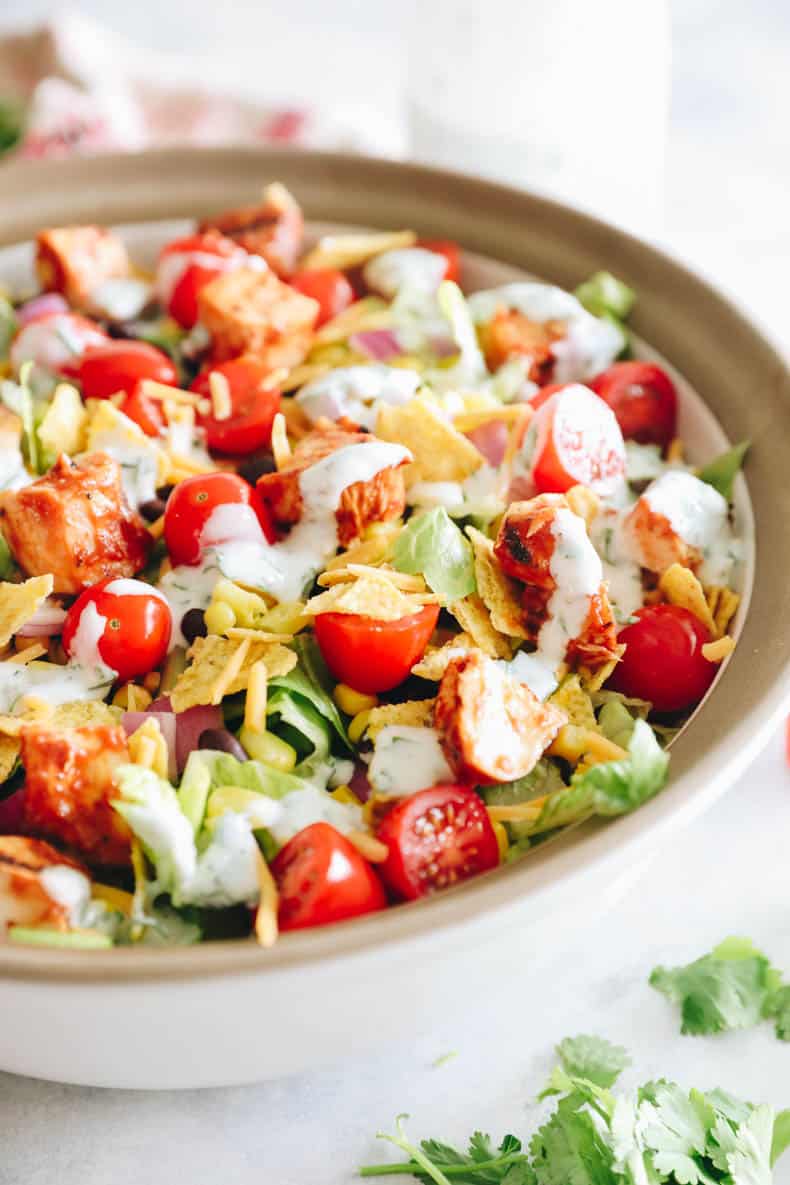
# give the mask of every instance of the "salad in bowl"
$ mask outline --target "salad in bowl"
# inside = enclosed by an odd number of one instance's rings
[[[119,232],[92,225],[44,228],[35,243],[36,292],[4,291],[0,303],[0,941],[82,948],[248,938],[269,947],[282,932],[334,923],[429,895],[528,855],[570,825],[629,812],[658,793],[668,777],[668,747],[731,655],[743,556],[730,499],[746,446],[691,461],[679,434],[676,380],[663,364],[635,357],[627,322],[636,295],[608,272],[583,280],[574,293],[527,278],[464,293],[465,261],[453,241],[421,241],[413,231],[309,235],[295,197],[275,183],[255,205],[222,211],[162,245],[153,273],[141,270]]]

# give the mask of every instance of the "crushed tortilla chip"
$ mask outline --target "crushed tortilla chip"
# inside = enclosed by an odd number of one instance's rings
[[[483,464],[483,457],[473,443],[444,419],[424,397],[418,396],[401,405],[382,405],[377,416],[376,435],[381,439],[403,445],[411,451],[413,460],[404,470],[406,485],[409,486],[419,481],[438,482],[463,481],[477,471]]]
[[[586,691],[582,688],[580,678],[578,674],[567,675],[560,686],[549,698],[548,702],[564,711],[570,724],[595,731],[597,730],[597,724],[591,700]]]
[[[523,624],[524,614],[517,594],[515,582],[506,575],[494,554],[494,542],[475,528],[470,525],[465,529],[473,549],[476,581],[478,592],[490,614],[492,626],[499,632],[515,638],[526,638],[528,634]]]
[[[328,572],[347,567],[349,564],[372,565],[385,561],[390,555],[394,542],[403,527],[399,523],[388,531],[384,531],[355,543],[346,551],[342,552],[328,561],[324,572]],[[380,524],[384,526],[390,524]]]
[[[678,563],[673,563],[662,575],[659,581],[659,589],[669,603],[686,608],[706,626],[714,638],[718,636],[716,624],[707,601],[701,584],[694,572]]]
[[[54,726],[64,728],[74,728],[114,724],[118,723],[122,714],[118,709],[111,706],[102,701],[75,701],[55,706],[52,721]]]
[[[170,694],[173,711],[177,713],[199,704],[211,704],[215,686],[239,648],[246,641],[211,635],[206,637],[197,638],[188,652],[191,663],[180,676]],[[271,678],[287,674],[296,665],[297,655],[279,643],[264,643],[250,640],[241,668],[224,690],[225,695],[233,694],[246,689],[250,668],[262,659]]]
[[[79,392],[73,385],[66,383],[59,383],[55,389],[52,399],[38,429],[39,439],[43,447],[52,453],[63,453],[74,455],[82,450],[85,442],[85,431],[89,416]]]
[[[601,689],[612,674],[625,651],[625,645],[620,645],[617,656],[598,668],[592,669],[584,666],[580,667],[578,672],[582,686],[586,692],[592,693]]]
[[[584,520],[588,528],[599,512],[601,504],[599,496],[592,489],[582,484],[576,484],[566,492],[566,497],[570,510]]]
[[[475,644],[489,657],[511,659],[513,648],[511,640],[494,628],[489,611],[478,594],[471,594],[466,597],[449,605],[449,610],[459,623],[464,631],[471,636]]]
[[[729,588],[722,586],[711,586],[706,590],[706,597],[709,608],[713,616],[717,632],[715,636],[721,636],[726,633],[740,603],[740,596]]]
[[[364,564],[349,563],[344,567],[338,567],[319,576],[317,583],[322,587],[327,588],[339,584],[365,578],[388,582],[405,593],[423,593],[428,590],[424,578],[418,574],[403,573],[389,567],[375,567]]]
[[[412,667],[411,673],[417,676],[428,680],[437,682],[441,680],[450,661],[455,658],[463,656],[475,648],[475,642],[469,634],[461,632],[440,647],[427,650],[420,661]]]
[[[0,583],[0,646],[5,646],[13,636],[33,615],[51,593],[53,588],[53,578],[51,573],[31,578],[20,584],[4,582]]]
[[[715,663],[721,663],[735,650],[735,641],[731,636],[725,635],[715,640],[704,644],[701,648],[701,652],[704,658],[709,661]]]
[[[416,727],[430,726],[432,718],[434,699],[408,701],[394,704],[384,704],[369,711],[366,734],[370,740],[374,741],[382,729],[388,725],[398,725]]]
[[[0,735],[0,782],[4,782],[12,773],[20,752],[21,746],[19,741],[16,737],[5,735]]]
[[[423,602],[404,594],[389,580],[365,576],[352,581],[337,584],[309,600],[306,606],[306,612],[315,615],[332,612],[372,617],[384,621],[397,620],[420,611]]]

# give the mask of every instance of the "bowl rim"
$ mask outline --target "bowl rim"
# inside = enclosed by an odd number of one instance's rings
[[[617,871],[615,866],[641,858],[673,829],[701,812],[738,777],[760,750],[790,704],[790,654],[771,688],[746,711],[726,734],[719,737],[655,798],[634,813],[603,824],[587,824],[582,844],[568,843],[563,837],[527,858],[468,882],[449,893],[332,926],[286,935],[269,951],[242,940],[227,940],[186,947],[116,948],[104,951],[71,951],[0,944],[0,977],[32,982],[97,984],[193,980],[243,975],[267,976],[321,963],[369,957],[419,941],[425,947],[441,933],[470,936],[492,922],[492,916],[516,922],[520,912],[556,908],[559,900],[570,899],[586,877]],[[667,251],[597,217],[549,197],[450,170],[356,154],[242,146],[165,148],[59,161],[16,162],[0,166],[0,178],[20,189],[69,184],[84,188],[111,175],[119,186],[142,171],[153,181],[163,170],[188,174],[234,166],[258,166],[261,174],[313,168],[319,181],[321,170],[362,181],[370,190],[395,178],[419,188],[428,184],[492,206],[516,204],[547,221],[574,225],[587,237],[610,239],[637,253],[645,263],[665,270],[727,317],[764,353],[784,383],[790,384],[790,370],[779,346],[719,288]],[[715,710],[719,681],[698,712],[695,724]],[[4,233],[0,219],[0,247],[11,246],[30,236]],[[183,217],[183,210],[174,209],[154,217]],[[113,217],[112,222],[136,221],[134,215]],[[374,210],[369,224],[379,222]]]

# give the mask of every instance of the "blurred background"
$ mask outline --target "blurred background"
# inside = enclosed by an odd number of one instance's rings
[[[778,338],[790,346],[790,323],[785,315],[783,261],[790,257],[790,6],[783,0],[565,0],[400,0],[226,0],[221,7],[202,0],[138,0],[133,4],[88,0],[67,6],[42,0],[0,0],[0,145],[13,141],[22,100],[27,136],[4,158],[116,147],[138,148],[162,140],[293,142],[415,158],[482,173],[554,194],[671,247],[728,289]]]

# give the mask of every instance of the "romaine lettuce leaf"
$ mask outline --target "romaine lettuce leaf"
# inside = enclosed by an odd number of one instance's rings
[[[392,560],[394,567],[402,572],[423,575],[429,587],[447,604],[460,599],[476,590],[473,552],[470,544],[461,531],[452,521],[443,507],[437,507],[429,511],[413,515],[395,542]]]
[[[727,501],[731,501],[735,479],[742,467],[747,452],[752,444],[748,439],[740,442],[716,458],[697,472],[697,477],[702,481],[714,487]]]
[[[319,714],[325,718],[347,751],[352,749],[342,718],[332,697],[333,681],[313,635],[298,635],[289,645],[296,652],[299,660],[297,666],[286,675],[273,678],[268,685],[270,697],[279,689],[283,689],[307,701]]]

